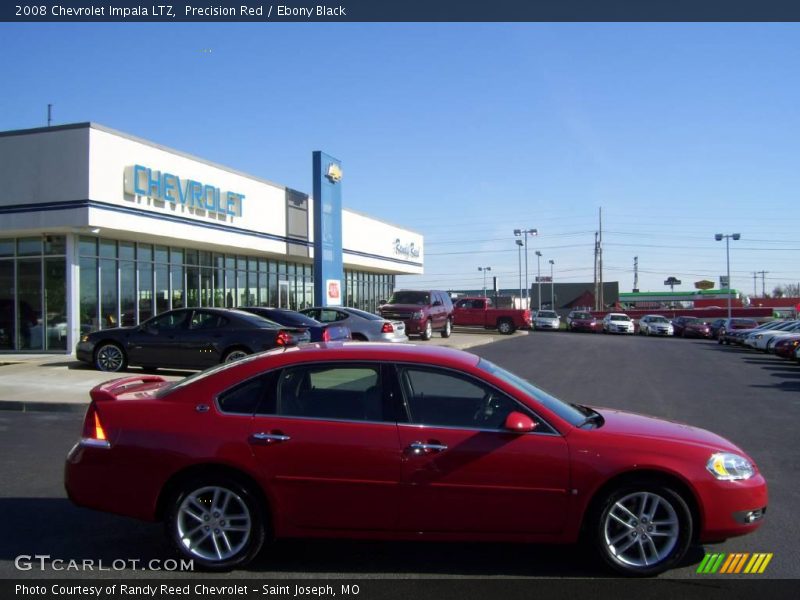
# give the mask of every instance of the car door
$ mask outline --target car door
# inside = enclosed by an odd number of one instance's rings
[[[473,532],[491,534],[556,533],[564,528],[568,505],[569,465],[568,447],[563,437],[515,400],[484,382],[454,371],[423,366],[401,366],[397,369],[409,423],[399,423],[398,428],[402,450],[402,497],[400,523],[403,530],[426,532]],[[513,411],[524,412],[538,422],[537,431],[520,434],[503,429],[505,418]]]
[[[363,530],[388,531],[396,528],[399,507],[400,451],[395,412],[384,394],[382,368],[378,363],[308,363],[283,369],[273,378],[272,392],[255,415],[249,440],[259,466],[267,482],[279,518],[292,530]]]
[[[157,316],[147,321],[136,329],[130,336],[128,350],[129,360],[131,364],[159,367],[180,367],[185,366],[185,357],[182,347],[182,336],[186,330],[192,309],[177,309]]]
[[[218,313],[201,309],[194,309],[188,323],[188,327],[180,336],[180,342],[182,350],[184,366],[203,369],[219,363],[222,359],[222,352],[226,349],[225,338],[229,333],[228,328],[231,320]]]
[[[455,313],[456,317],[455,324],[460,325],[471,326],[484,325],[484,317],[485,313],[483,300],[477,300],[465,299],[457,302],[456,306],[458,310]]]
[[[432,324],[435,330],[444,327],[447,314],[447,309],[439,292],[432,292],[431,297],[432,306],[431,308]]]

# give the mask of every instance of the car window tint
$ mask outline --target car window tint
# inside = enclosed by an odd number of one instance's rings
[[[405,391],[410,422],[416,424],[474,429],[502,429],[508,414],[516,410],[523,410],[514,400],[494,389],[469,378],[449,372],[432,369],[410,367],[403,369],[401,378]]]
[[[155,318],[147,323],[147,328],[162,331],[166,331],[175,330],[183,328],[189,314],[189,311],[176,311]]]
[[[227,319],[221,315],[202,311],[195,311],[190,322],[190,329],[195,330],[201,329],[204,330],[215,329],[223,327],[227,325],[228,319]]]
[[[274,413],[275,407],[275,382],[277,378],[277,372],[272,372],[246,381],[220,394],[217,399],[218,406],[222,412],[228,413],[252,415],[257,412],[262,413]]]
[[[277,414],[284,416],[291,416],[313,418],[373,421],[387,421],[392,413],[384,404],[380,383],[379,367],[374,365],[362,365],[333,366],[318,365],[287,368],[282,374],[279,383]]]

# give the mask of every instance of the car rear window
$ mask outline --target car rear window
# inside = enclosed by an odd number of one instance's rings
[[[540,311],[538,314],[539,317],[548,318],[556,318],[557,314],[553,311]]]
[[[381,320],[382,322],[383,318],[379,316],[359,309],[351,308],[347,308],[345,312],[370,320]]]

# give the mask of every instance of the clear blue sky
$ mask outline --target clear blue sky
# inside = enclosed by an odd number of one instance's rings
[[[537,227],[541,234],[529,244],[531,281],[536,273],[535,249],[543,253],[542,274],[550,274],[547,260],[554,259],[556,281],[591,281],[598,207],[604,207],[605,280],[618,280],[624,292],[633,285],[633,256],[639,256],[641,290],[664,290],[663,279],[676,275],[687,289],[699,278],[713,279],[725,272],[725,244],[713,241],[714,232],[741,232],[742,240],[731,243],[732,285],[752,294],[754,271],[767,270],[766,287],[800,282],[800,25],[793,24],[91,24],[0,24],[1,64],[0,131],[45,125],[47,103],[54,103],[54,124],[90,120],[305,191],[311,191],[311,151],[319,148],[343,160],[345,206],[415,229],[425,236],[426,275],[400,278],[401,286],[481,287],[480,266],[491,266],[503,287],[517,287],[517,254],[511,230],[518,227]]]

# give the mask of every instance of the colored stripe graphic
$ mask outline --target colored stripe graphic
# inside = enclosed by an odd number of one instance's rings
[[[765,572],[767,566],[773,557],[773,553],[733,553],[729,554],[723,553],[712,553],[705,555],[697,569],[697,574],[760,574]]]

